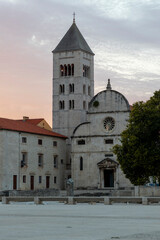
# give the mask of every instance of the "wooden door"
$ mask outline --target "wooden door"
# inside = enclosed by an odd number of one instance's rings
[[[16,190],[17,188],[17,175],[13,175],[13,190]]]
[[[30,189],[33,190],[34,190],[34,176],[30,176]]]
[[[46,188],[49,188],[50,186],[50,176],[46,176]]]

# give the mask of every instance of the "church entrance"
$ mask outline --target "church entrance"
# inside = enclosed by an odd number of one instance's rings
[[[114,169],[104,169],[104,187],[114,187]]]

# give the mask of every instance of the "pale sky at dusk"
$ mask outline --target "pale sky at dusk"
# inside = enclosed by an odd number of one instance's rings
[[[127,98],[131,105],[136,101],[148,100],[155,91],[160,89],[160,0],[54,0],[0,0],[0,106],[0,117],[17,119],[27,116],[34,118],[44,117],[51,125],[52,111],[52,51],[57,45],[72,24],[73,12],[76,11],[76,24],[92,50],[95,54],[95,93],[105,89],[107,82],[107,78],[111,79],[112,89],[119,91]]]

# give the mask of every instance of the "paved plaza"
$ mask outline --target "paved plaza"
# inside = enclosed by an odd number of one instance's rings
[[[35,205],[32,203],[12,203],[8,205],[0,204],[0,240],[75,240],[111,240],[118,239],[133,240],[140,239],[151,240],[160,239],[160,205],[148,205],[148,206],[128,204],[116,204],[112,205],[94,204],[87,204],[67,205],[63,203],[52,202],[52,203],[47,202],[42,205]]]

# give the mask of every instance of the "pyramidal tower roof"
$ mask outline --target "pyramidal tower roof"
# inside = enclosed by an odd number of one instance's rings
[[[76,25],[75,21],[73,21],[73,23],[67,32],[57,46],[53,51],[53,53],[63,52],[66,51],[70,51],[81,50],[89,53],[93,55],[95,54],[92,51],[84,38]]]

